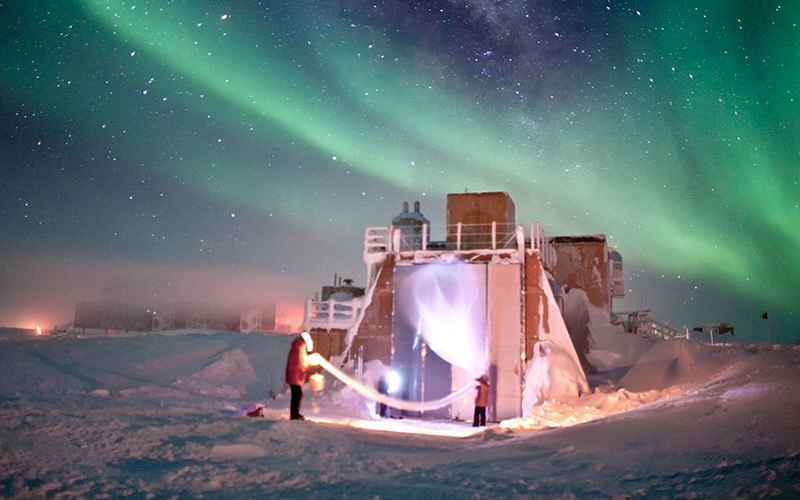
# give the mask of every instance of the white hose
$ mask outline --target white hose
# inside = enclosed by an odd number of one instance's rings
[[[402,410],[413,411],[425,411],[437,409],[445,406],[465,396],[477,386],[477,383],[471,383],[443,398],[437,400],[424,402],[415,402],[394,398],[380,393],[375,390],[360,383],[350,377],[331,364],[322,356],[318,353],[312,353],[309,357],[309,362],[313,365],[319,365],[338,379],[355,390],[360,394],[368,398],[384,404],[390,407]]]

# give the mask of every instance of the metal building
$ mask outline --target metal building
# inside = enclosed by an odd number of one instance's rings
[[[489,420],[496,421],[521,416],[525,371],[539,341],[565,327],[554,291],[564,287],[584,288],[593,305],[611,310],[610,259],[604,236],[547,238],[536,221],[524,226],[515,223],[515,205],[506,192],[448,194],[446,226],[431,226],[421,213],[416,202],[414,216],[409,218],[407,203],[391,226],[366,228],[363,253],[368,279],[365,295],[352,303],[348,315],[331,313],[338,304],[327,304],[323,301],[307,301],[304,327],[320,338],[335,330],[344,336],[343,364],[360,355],[365,360],[377,359],[401,373],[403,382],[398,396],[411,401],[435,400],[450,394],[483,372],[490,378]],[[464,418],[472,413],[473,401],[467,398],[425,415],[440,418]],[[621,280],[621,268],[615,268],[615,279]],[[571,347],[576,362],[580,366],[579,355]]]

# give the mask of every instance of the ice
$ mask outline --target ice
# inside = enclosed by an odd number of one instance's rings
[[[547,400],[524,415],[474,432],[470,422],[417,419],[377,419],[373,403],[330,376],[322,392],[304,391],[303,411],[313,422],[288,421],[289,400],[281,379],[292,336],[195,332],[87,336],[37,337],[29,332],[0,330],[0,497],[7,498],[417,498],[796,498],[800,493],[800,401],[800,346],[725,344],[712,346],[691,341],[645,341],[607,325],[601,328],[593,315],[592,343],[605,360],[618,349],[614,362],[600,365],[587,394]],[[263,419],[236,415],[241,409],[260,404],[266,409]],[[620,380],[644,372],[642,389],[621,386]],[[378,363],[365,363],[364,382],[386,368]],[[252,383],[234,383],[235,374],[257,377]]]

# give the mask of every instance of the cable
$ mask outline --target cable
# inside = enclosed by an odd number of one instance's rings
[[[425,411],[437,409],[445,406],[465,396],[478,385],[475,383],[471,383],[443,398],[437,400],[424,402],[415,402],[391,397],[380,393],[373,389],[363,385],[350,377],[331,364],[323,357],[318,353],[312,353],[309,357],[309,362],[313,365],[319,365],[338,379],[355,390],[360,394],[368,398],[387,405],[393,408],[410,411]]]

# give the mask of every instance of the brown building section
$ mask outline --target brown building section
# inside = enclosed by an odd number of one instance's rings
[[[605,234],[581,236],[563,236],[551,238],[550,242],[556,253],[557,258],[553,273],[555,280],[563,287],[584,289],[590,302],[597,307],[610,311],[609,265]]]
[[[525,322],[523,326],[525,333],[525,360],[533,359],[533,350],[535,343],[539,340],[538,325],[543,324],[546,328],[549,323],[547,316],[549,309],[544,307],[547,297],[542,288],[542,274],[538,253],[526,252],[524,270],[525,276],[524,281],[525,287],[524,310]]]
[[[394,271],[394,255],[387,254],[379,273],[371,301],[365,308],[362,320],[349,352],[350,357],[357,355],[359,348],[363,348],[363,359],[368,360],[377,359],[388,365],[391,361],[391,344],[393,305]],[[344,348],[335,354],[340,354]]]
[[[339,356],[346,348],[346,338],[347,332],[342,330],[322,331],[312,331],[310,333],[314,346],[314,351],[320,354],[327,359],[335,356]]]
[[[461,249],[480,248],[490,248],[492,243],[491,236],[491,226],[493,222],[498,223],[497,233],[502,233],[501,241],[514,234],[515,228],[515,206],[513,201],[506,192],[487,192],[485,193],[471,193],[447,194],[447,241],[450,246],[456,241],[455,227],[458,223],[462,223],[461,244]]]

